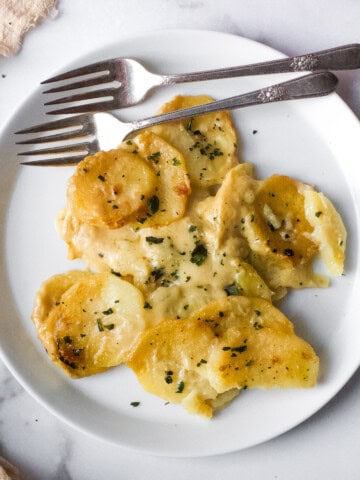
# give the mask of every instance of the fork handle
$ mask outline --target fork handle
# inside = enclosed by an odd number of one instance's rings
[[[289,72],[336,70],[347,70],[360,68],[360,44],[351,44],[308,54],[282,59],[253,64],[213,70],[188,73],[186,74],[172,74],[163,76],[163,83],[167,85],[197,81],[256,75]]]
[[[226,99],[212,102],[189,108],[177,110],[167,113],[150,117],[130,123],[133,127],[132,134],[141,129],[168,122],[224,110],[230,110],[249,106],[281,101],[313,97],[326,95],[335,91],[338,81],[337,77],[330,72],[323,72],[302,76],[292,80],[267,87],[248,93],[236,96]]]

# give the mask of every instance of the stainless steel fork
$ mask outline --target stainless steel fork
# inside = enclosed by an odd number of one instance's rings
[[[32,161],[22,162],[27,165],[72,165],[77,163],[86,156],[101,150],[105,150],[117,147],[121,140],[126,140],[142,129],[171,121],[189,118],[208,113],[262,104],[326,95],[334,91],[338,81],[336,76],[329,72],[324,72],[307,75],[245,94],[218,101],[211,102],[197,106],[150,117],[132,122],[123,122],[110,113],[82,114],[35,126],[16,132],[18,134],[43,133],[47,135],[17,142],[19,144],[38,144],[51,143],[49,147],[19,153],[19,155],[39,155],[43,158]],[[65,143],[60,145],[60,141]]]
[[[360,44],[351,44],[313,53],[283,59],[209,71],[202,71],[183,74],[161,75],[151,73],[135,60],[126,58],[116,58],[96,63],[64,73],[48,79],[41,83],[46,84],[81,77],[80,81],[65,84],[45,91],[44,93],[53,93],[103,85],[113,83],[107,87],[55,99],[44,104],[53,105],[66,103],[83,102],[79,104],[47,112],[51,114],[70,114],[99,111],[107,111],[131,106],[140,102],[149,91],[157,87],[188,82],[273,73],[310,71],[343,70],[360,68]]]

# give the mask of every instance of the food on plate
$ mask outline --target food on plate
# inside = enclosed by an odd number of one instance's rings
[[[226,111],[222,111],[188,119],[173,122],[152,127],[152,131],[164,139],[183,153],[192,185],[208,187],[212,185],[220,184],[229,170],[238,163],[236,153],[238,140],[230,114]],[[158,113],[167,113],[175,110],[192,107],[213,101],[209,96],[178,96],[162,106]]]
[[[69,181],[66,206],[59,214],[56,227],[68,247],[68,258],[81,259],[93,270],[56,275],[43,284],[36,296],[33,318],[39,337],[52,360],[73,378],[91,375],[125,363],[134,370],[145,389],[169,401],[182,404],[189,411],[211,417],[214,411],[227,404],[245,388],[308,387],[315,386],[319,360],[311,346],[295,335],[292,323],[272,304],[287,294],[289,288],[328,287],[328,276],[314,272],[314,262],[320,255],[330,275],[341,275],[344,267],[346,231],[340,216],[328,198],[300,180],[277,174],[265,179],[257,179],[252,164],[239,162],[236,156],[237,139],[230,115],[223,112],[154,127],[119,145],[117,149],[92,155],[80,162]],[[177,97],[162,107],[163,112],[211,101],[211,97]]]
[[[329,199],[326,198],[324,194],[307,188],[303,193],[304,197],[304,206],[307,218],[313,229],[310,237],[319,245],[319,251],[329,273],[335,275],[341,275],[344,269],[346,236],[346,229],[339,214]]]
[[[97,153],[84,159],[79,165],[69,182],[67,193],[68,204],[75,216],[82,219],[85,223],[113,228],[117,228],[130,221],[148,225],[152,224],[159,225],[167,224],[183,216],[190,191],[190,185],[184,160],[180,152],[175,149],[161,138],[147,132],[138,136],[135,140],[124,143],[120,149]]]
[[[319,360],[311,346],[306,342],[295,335],[292,323],[266,299],[232,296],[211,303],[185,320],[166,320],[144,332],[128,363],[135,372],[144,389],[174,403],[181,403],[188,411],[212,417],[214,407],[217,409],[243,389],[250,387],[270,388],[275,387],[310,387],[315,384],[318,372]]]
[[[43,284],[36,298],[35,306],[32,317],[38,332],[39,337],[52,361],[64,370],[69,376],[77,378],[102,372],[125,361],[129,352],[141,333],[146,327],[146,320],[142,314],[144,306],[144,300],[140,291],[136,287],[112,274],[73,271],[67,274],[54,276]]]

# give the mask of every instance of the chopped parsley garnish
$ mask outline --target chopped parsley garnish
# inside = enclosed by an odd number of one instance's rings
[[[72,344],[72,340],[70,336],[64,336],[63,339],[66,344]]]
[[[190,233],[195,231],[197,230],[197,226],[195,225],[190,225],[189,229],[188,230]]]
[[[112,268],[111,270],[111,274],[112,274],[118,277],[121,277],[121,273],[113,270]]]
[[[159,200],[158,196],[154,195],[148,199],[147,204],[149,210],[152,215],[156,213],[159,209]]]
[[[140,402],[138,401],[134,401],[129,404],[133,407],[138,407],[140,404]]]
[[[165,377],[164,379],[167,384],[171,384],[173,381],[172,374],[173,376],[173,371],[169,370],[170,371],[165,371]]]
[[[184,389],[185,385],[186,384],[182,381],[181,380],[178,384],[177,388],[176,393],[182,393]]]
[[[102,175],[100,175],[97,177],[100,181],[105,182],[105,177]]]
[[[175,167],[176,166],[180,165],[181,162],[175,157],[172,159],[172,163]]]
[[[68,366],[72,369],[76,369],[78,368],[76,363],[72,362],[71,362],[63,357],[64,356],[60,355],[59,356],[60,361],[64,363],[64,364]]]
[[[102,323],[101,319],[97,319],[97,323],[98,329],[100,332],[104,331],[104,327]]]
[[[161,268],[156,268],[151,272],[151,276],[153,277],[155,281],[159,279],[164,275],[165,271],[164,267],[159,267]]]
[[[227,285],[224,287],[224,291],[226,292],[228,296],[235,296],[240,294],[239,290],[234,281],[232,284]]]
[[[114,323],[110,323],[112,324],[103,325],[104,327],[105,328],[109,330],[113,330],[115,326]]]
[[[262,325],[258,322],[254,322],[253,327],[256,329],[254,330],[259,330],[265,327],[262,326],[264,325]]]
[[[203,359],[202,359],[197,363],[197,367],[201,367],[200,366],[207,363],[207,360]]]
[[[152,308],[151,304],[146,301],[145,300],[143,308],[146,309],[152,309]]]
[[[235,347],[225,346],[221,349],[224,351],[229,351],[233,352],[242,353],[247,350],[247,346],[246,345],[242,345],[238,347]],[[236,354],[232,353],[232,356],[236,356]]]
[[[112,308],[111,307],[106,310],[102,312],[102,314],[107,315],[113,314],[114,313]]]
[[[203,244],[199,242],[196,246],[191,253],[191,257],[190,259],[191,263],[193,263],[199,266],[203,264],[205,262],[208,253],[206,248]]]
[[[234,352],[242,353],[246,351],[247,350],[247,346],[245,345],[244,345],[237,347],[233,347],[231,350]]]
[[[159,152],[155,152],[148,156],[147,158],[152,161],[156,164],[159,162],[160,152],[158,151]]]
[[[144,239],[150,244],[159,244],[163,243],[164,239],[165,238],[160,237],[148,236]]]
[[[192,131],[192,125],[194,118],[191,118],[188,122],[186,126],[186,130],[188,131]]]

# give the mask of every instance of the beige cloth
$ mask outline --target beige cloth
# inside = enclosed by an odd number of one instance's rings
[[[17,468],[12,465],[6,460],[2,457],[0,455],[0,480],[21,480],[20,474]]]
[[[54,18],[57,13],[56,5],[58,0],[0,0],[0,55],[9,56],[18,52],[21,46],[24,35],[40,21],[48,17]]]

